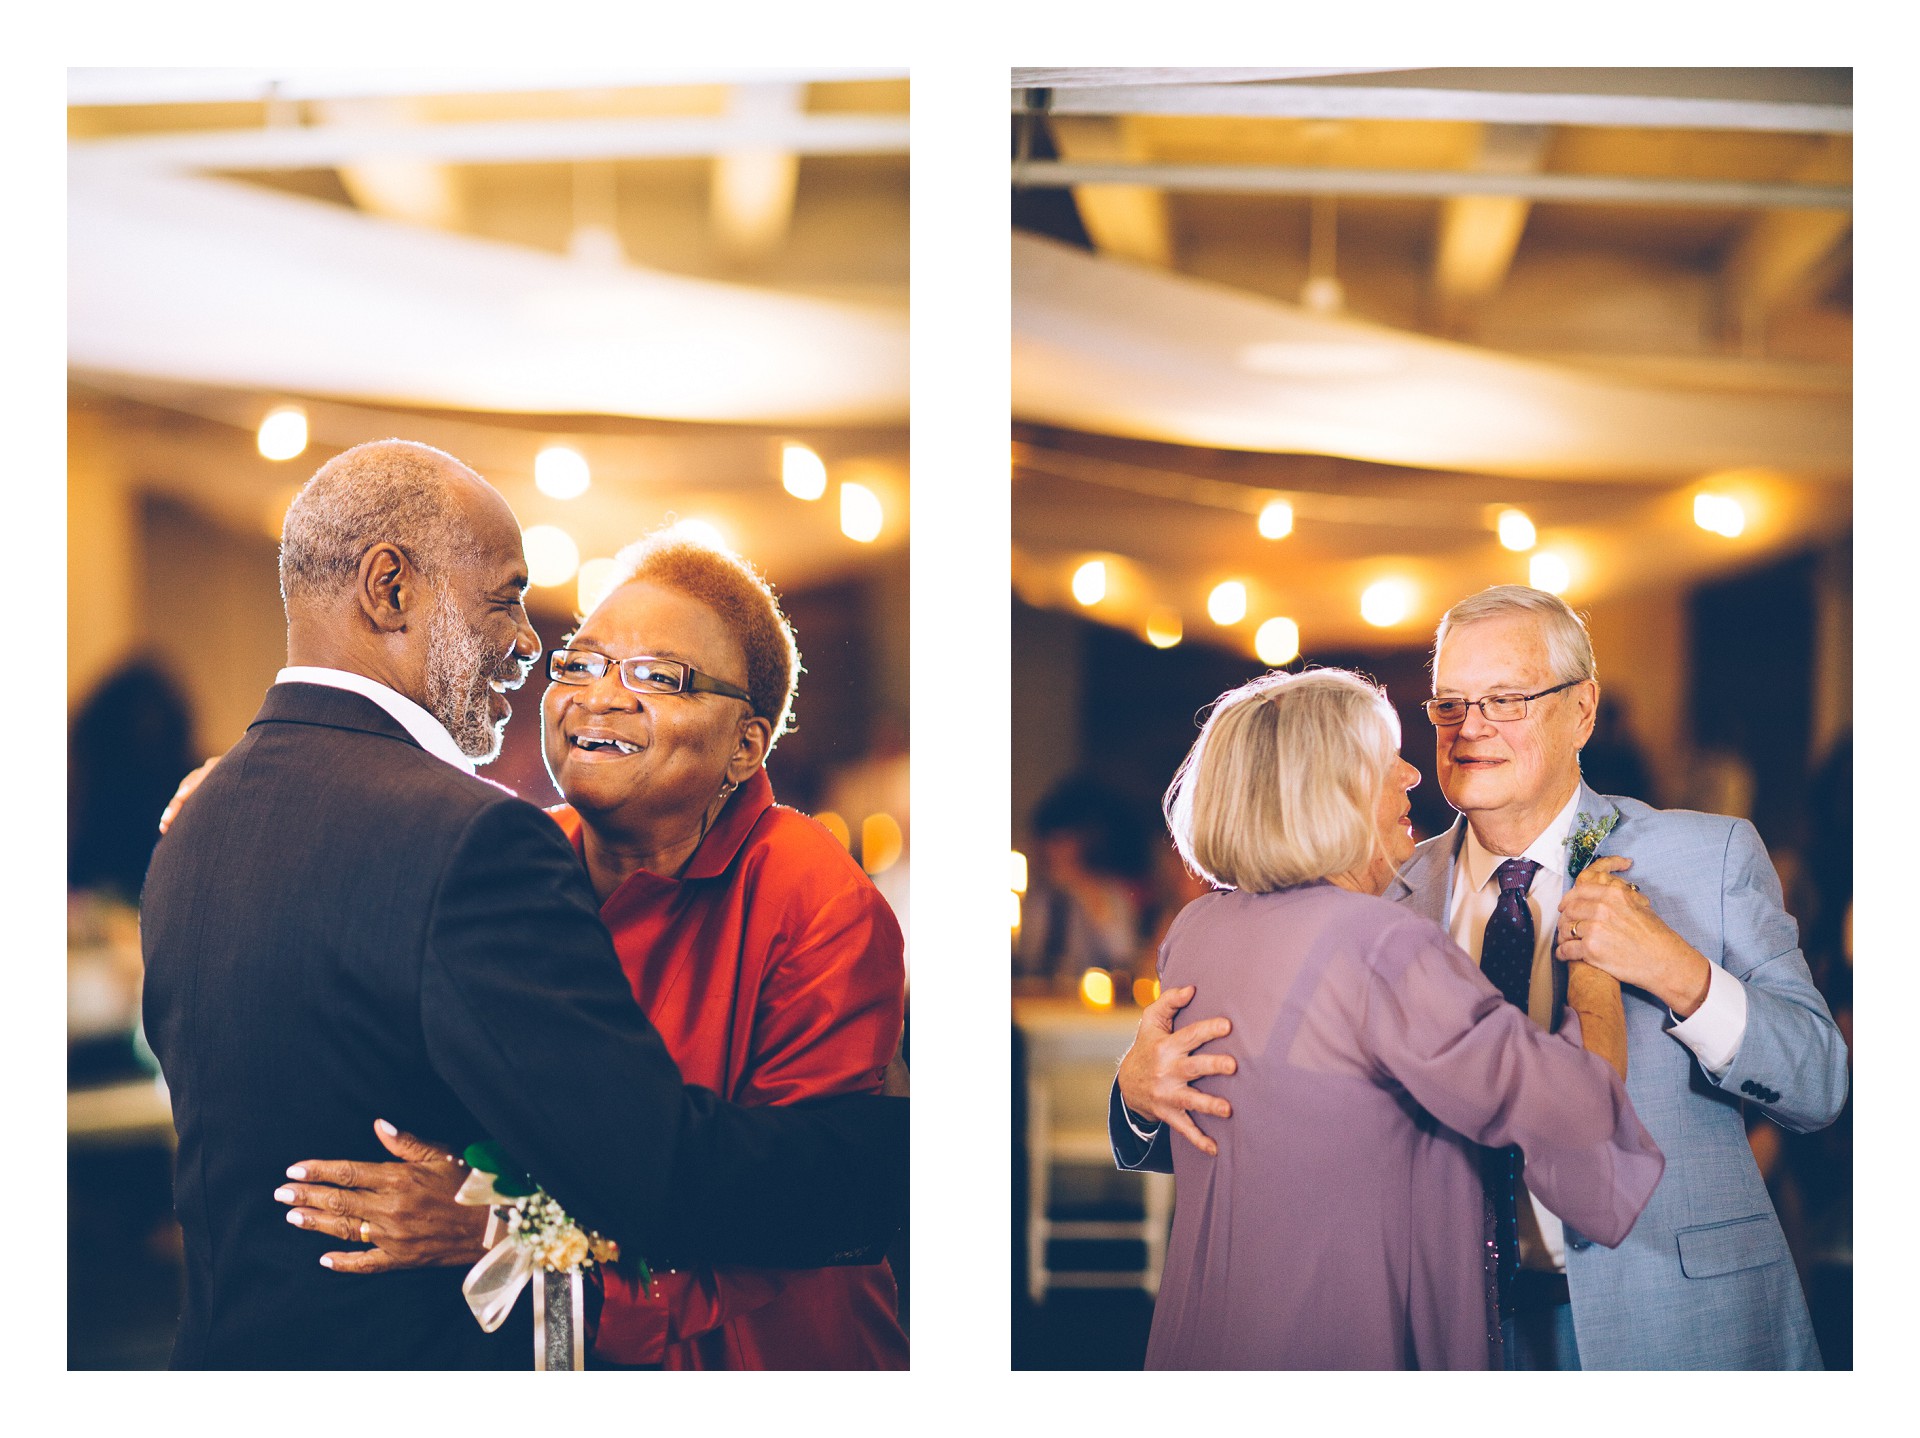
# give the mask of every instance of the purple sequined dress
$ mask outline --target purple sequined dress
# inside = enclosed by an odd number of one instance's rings
[[[1219,892],[1192,902],[1174,922],[1160,955],[1163,985],[1198,985],[1192,1016],[1227,1016],[1234,1031],[1206,1050],[1233,1054],[1238,1073],[1197,1083],[1233,1102],[1233,1118],[1199,1120],[1221,1149],[1212,1160],[1175,1138],[1176,1211],[1145,1365],[1149,1368],[1294,1369],[1487,1368],[1495,1351],[1476,1144],[1522,1146],[1528,1187],[1583,1236],[1613,1246],[1624,1238],[1657,1184],[1664,1162],[1609,1065],[1578,1047],[1577,1020],[1549,1036],[1500,995],[1434,922],[1385,900],[1318,883],[1265,895]]]

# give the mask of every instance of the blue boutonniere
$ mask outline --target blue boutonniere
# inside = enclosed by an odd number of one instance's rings
[[[1616,811],[1600,819],[1584,813],[1578,814],[1573,828],[1565,842],[1568,850],[1567,873],[1570,885],[1595,857],[1599,845],[1617,824],[1619,816]]]

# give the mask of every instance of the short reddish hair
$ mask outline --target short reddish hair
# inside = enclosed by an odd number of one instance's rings
[[[646,536],[620,551],[615,560],[614,588],[639,580],[661,585],[707,605],[716,612],[742,647],[747,667],[747,688],[754,713],[772,722],[771,743],[793,728],[792,705],[802,667],[793,631],[769,582],[747,560],[689,537],[683,530],[671,526]]]

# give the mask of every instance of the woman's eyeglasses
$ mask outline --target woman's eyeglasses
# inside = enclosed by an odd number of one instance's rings
[[[571,685],[587,685],[605,676],[610,667],[617,667],[621,683],[631,691],[644,695],[708,691],[752,704],[751,696],[743,689],[700,672],[683,662],[650,656],[636,656],[618,660],[588,649],[560,648],[548,652],[548,673],[554,682]]]

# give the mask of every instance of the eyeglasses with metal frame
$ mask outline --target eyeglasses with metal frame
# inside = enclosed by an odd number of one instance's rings
[[[1526,718],[1531,701],[1560,692],[1585,681],[1574,679],[1532,694],[1504,694],[1487,696],[1474,700],[1457,697],[1434,698],[1423,702],[1422,707],[1431,724],[1437,727],[1448,727],[1464,723],[1469,707],[1478,707],[1485,719],[1494,722],[1511,722]]]
[[[589,649],[557,648],[548,653],[548,673],[553,682],[583,687],[605,676],[610,667],[617,668],[621,682],[630,691],[645,695],[697,692],[709,692],[752,703],[750,694],[737,686],[709,676],[680,661],[650,656],[636,656],[617,660]]]

